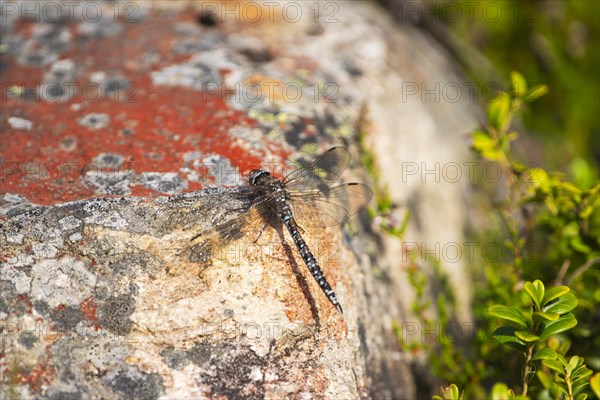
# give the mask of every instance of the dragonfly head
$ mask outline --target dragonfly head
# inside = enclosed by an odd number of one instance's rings
[[[250,185],[255,186],[260,180],[270,176],[270,173],[266,171],[257,169],[250,172],[249,181]]]

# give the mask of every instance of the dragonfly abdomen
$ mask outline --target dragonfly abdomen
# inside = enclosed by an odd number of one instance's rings
[[[277,201],[278,207],[279,208],[278,213],[291,236],[299,252],[310,272],[319,285],[321,289],[340,313],[344,313],[335,293],[327,281],[316,259],[304,241],[295,222],[290,208],[285,200],[285,197],[281,196]]]

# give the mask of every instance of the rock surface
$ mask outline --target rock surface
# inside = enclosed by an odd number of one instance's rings
[[[247,171],[261,167],[284,172],[286,161],[345,142],[357,156],[356,132],[363,134],[366,147],[375,153],[380,179],[398,204],[397,219],[408,206],[414,215],[407,236],[413,243],[461,243],[467,185],[407,174],[408,168],[468,161],[461,136],[474,125],[470,101],[433,101],[406,94],[409,87],[460,82],[442,50],[416,29],[396,24],[372,2],[288,3],[270,10],[248,1],[227,14],[223,3],[145,2],[97,2],[102,18],[94,19],[79,4],[69,13],[68,3],[40,2],[38,10],[23,15],[25,2],[2,2],[2,51],[2,188],[0,240],[1,398],[331,398],[415,398],[417,379],[411,369],[422,361],[419,356],[402,352],[393,325],[420,321],[409,313],[413,290],[406,279],[406,254],[401,241],[381,233],[362,213],[342,229],[307,230],[306,237],[344,306],[344,319],[331,306],[305,268],[286,231],[268,228],[256,242],[256,225],[207,258],[201,242],[189,240],[226,219],[242,216],[236,207],[235,186],[246,184]],[[468,282],[461,262],[443,263],[459,293],[459,320],[468,320]],[[52,15],[49,3],[62,4],[62,18]]]

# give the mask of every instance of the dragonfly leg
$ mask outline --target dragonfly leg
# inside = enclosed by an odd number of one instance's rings
[[[262,227],[258,235],[254,241],[253,243],[255,243],[259,240],[263,233],[265,229],[269,224],[267,221]]]
[[[199,233],[195,235],[189,240],[192,241],[193,241],[199,237],[202,236],[202,233]]]

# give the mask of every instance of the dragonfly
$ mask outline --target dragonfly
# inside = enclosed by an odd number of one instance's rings
[[[281,180],[274,177],[266,170],[256,169],[249,172],[248,185],[238,187],[228,195],[235,197],[235,202],[239,207],[228,212],[218,213],[213,219],[213,226],[207,230],[194,235],[190,240],[204,239],[198,251],[202,251],[202,260],[208,259],[213,248],[232,240],[239,239],[243,234],[245,226],[262,226],[255,243],[267,226],[285,226],[306,266],[331,304],[342,314],[344,313],[336,294],[327,280],[320,265],[303,238],[304,228],[319,228],[335,226],[343,224],[369,202],[373,194],[369,187],[361,183],[339,183],[342,173],[350,166],[351,156],[346,147],[339,146],[331,148],[306,166],[294,170]],[[189,204],[190,198],[183,200]]]

